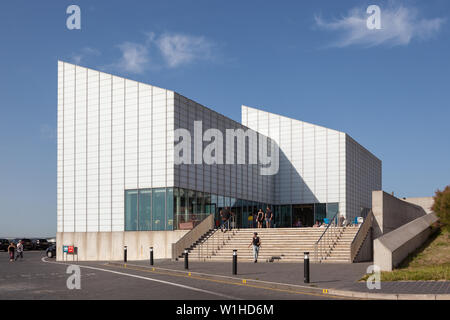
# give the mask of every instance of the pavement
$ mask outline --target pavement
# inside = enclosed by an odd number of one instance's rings
[[[282,290],[253,285],[236,284],[230,281],[210,280],[201,281],[195,277],[182,276],[164,272],[149,272],[149,270],[125,269],[117,266],[109,265],[105,262],[88,262],[79,263],[81,274],[81,290],[70,290],[67,286],[68,279],[72,274],[66,273],[68,268],[73,262],[62,263],[45,257],[44,252],[30,251],[25,251],[23,260],[10,263],[6,253],[0,253],[0,300],[30,299],[35,300],[88,300],[95,299],[118,300],[224,300],[228,301],[241,300],[267,301],[274,300],[319,300],[342,299],[342,298],[315,292],[304,292],[300,290]]]
[[[9,262],[6,252],[0,254],[0,299],[70,299],[171,300],[307,300],[374,299],[450,299],[450,282],[381,282],[381,289],[368,290],[365,282],[358,281],[365,273],[370,263],[340,264],[310,264],[310,284],[303,283],[303,263],[249,263],[239,262],[237,275],[232,275],[232,262],[200,262],[190,261],[188,270],[184,270],[184,261],[155,260],[154,266],[150,266],[148,261],[110,262],[78,262],[74,261],[60,262],[45,257],[43,252],[25,251],[23,261]],[[67,286],[67,279],[72,275],[67,273],[67,267],[72,264],[79,264],[81,273],[81,290],[70,290]]]
[[[304,263],[248,263],[244,262],[238,263],[238,275],[232,275],[232,262],[228,262],[189,262],[189,271],[212,276],[216,275],[221,277],[225,276],[240,279],[255,280],[259,282],[279,284],[280,288],[284,286],[296,286],[302,288],[318,289],[316,291],[325,291],[339,295],[363,298],[372,298],[389,299],[400,299],[404,298],[419,299],[429,299],[433,300],[445,298],[450,299],[450,281],[410,281],[380,282],[381,289],[369,289],[365,281],[359,281],[372,263],[335,264],[327,263],[320,264],[310,263],[310,284],[305,284],[303,280]],[[155,262],[154,267],[170,270],[179,271],[184,271],[184,261],[159,260]],[[145,267],[149,267],[149,261],[133,261],[127,263],[128,267],[133,265]],[[115,265],[124,265],[120,261]]]

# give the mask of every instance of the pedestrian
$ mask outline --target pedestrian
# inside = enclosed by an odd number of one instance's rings
[[[228,213],[229,220],[228,224],[229,230],[232,230],[235,226],[235,215],[233,211],[228,207],[227,209]]]
[[[15,260],[18,260],[19,256],[23,261],[23,246],[22,241],[19,241],[17,245],[17,250],[16,250],[17,252]]]
[[[271,223],[273,219],[273,213],[268,206],[266,209],[265,218],[266,224],[266,228],[270,228],[271,227]]]
[[[257,214],[257,218],[258,228],[262,228],[263,226],[264,214],[262,210],[263,209],[259,209],[259,210]]]
[[[343,227],[344,226],[344,222],[345,218],[343,214],[340,214],[339,217],[339,227]]]
[[[13,242],[11,242],[8,247],[8,251],[10,260],[10,262],[13,262],[14,261],[15,253],[15,246]]]
[[[229,222],[230,214],[228,209],[227,207],[221,210],[220,211],[220,215],[222,220],[221,231],[224,232],[224,229],[228,230],[229,228]]]
[[[253,251],[254,263],[257,263],[259,251],[261,245],[261,241],[259,237],[257,232],[254,232],[254,235],[250,244],[249,247],[252,246],[253,246]]]

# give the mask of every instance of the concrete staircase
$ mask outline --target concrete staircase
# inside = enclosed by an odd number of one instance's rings
[[[254,232],[258,232],[262,244],[259,253],[259,261],[274,262],[301,262],[304,258],[304,252],[310,252],[310,261],[314,263],[314,246],[317,241],[325,230],[324,228],[273,228],[269,229],[242,229],[224,232],[224,233],[219,230],[213,231],[191,248],[189,255],[189,260],[206,261],[231,261],[234,248],[237,252],[239,261],[253,262],[252,251],[252,247],[248,248]],[[346,263],[350,263],[351,249],[351,244],[360,227],[343,227],[337,228],[338,234],[328,256],[321,262]]]

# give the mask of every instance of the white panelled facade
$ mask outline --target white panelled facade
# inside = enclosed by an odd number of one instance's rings
[[[58,61],[58,91],[57,212],[57,232],[101,232],[124,231],[124,193],[126,189],[153,188],[172,186],[174,178],[173,157],[174,92],[60,61]]]
[[[236,142],[226,139],[226,129],[237,129],[248,130],[248,128],[179,94],[175,93],[174,124],[174,129],[183,128],[188,130],[191,134],[191,146],[192,164],[197,151],[197,156],[202,157],[202,151],[210,142],[203,141],[201,150],[194,150],[194,121],[201,121],[203,129],[201,135],[207,130],[211,128],[219,129],[223,136],[223,164],[214,164],[210,165],[194,164],[189,165],[183,164],[171,167],[175,169],[174,184],[177,187],[220,195],[228,197],[243,199],[265,203],[272,203],[275,189],[274,177],[260,175],[258,164],[238,164]],[[235,144],[234,149],[234,154],[235,164],[226,164],[226,153],[227,147],[233,147],[233,143]],[[245,163],[248,163],[248,157],[250,145],[246,143],[245,151],[246,157]],[[258,144],[253,152],[257,153]],[[266,123],[266,131],[268,126]]]
[[[361,211],[371,207],[371,195],[373,190],[381,190],[381,161],[344,133],[323,127],[292,119],[246,106],[242,106],[242,121],[244,125],[268,136],[278,143],[280,150],[280,169],[275,178],[275,204],[298,204],[339,203],[339,212],[349,219],[361,215]]]
[[[178,188],[195,192],[278,206],[300,204],[319,204],[338,203],[340,212],[348,217],[358,216],[362,209],[370,207],[372,190],[381,190],[381,161],[344,133],[249,107],[242,106],[242,125],[181,95],[168,90],[60,61],[58,65],[58,96],[57,207],[57,232],[125,232],[126,192],[129,192],[129,209],[142,215],[144,220],[151,216],[152,224],[148,226],[145,221],[139,221],[146,229],[138,230],[173,230],[173,218],[167,212],[173,211],[173,192]],[[235,144],[233,160],[244,160],[246,164],[226,164],[227,148],[236,142],[226,139],[226,129],[243,129],[267,137],[279,146],[279,172],[274,175],[260,175],[260,165],[248,163],[250,150],[257,155],[259,145],[245,144],[245,159],[239,157]],[[195,147],[194,121],[202,121],[202,134],[213,127],[223,133],[223,164],[174,164],[174,130],[185,127],[191,134],[191,160],[198,158],[203,162],[203,150],[210,143],[201,139],[200,146]],[[139,203],[140,189],[153,194],[141,213],[133,203]],[[161,196],[161,188],[168,188],[165,196]],[[162,216],[161,210],[166,210],[166,215]],[[137,221],[134,215],[130,221]],[[292,225],[290,219],[285,225]],[[142,203],[146,201],[144,192]]]

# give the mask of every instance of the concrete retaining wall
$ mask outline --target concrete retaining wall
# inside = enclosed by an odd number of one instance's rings
[[[174,231],[150,231],[128,232],[71,232],[57,233],[57,260],[62,261],[64,257],[62,250],[63,245],[72,245],[78,248],[78,261],[102,261],[123,260],[123,248],[127,245],[127,256],[128,260],[144,260],[149,259],[149,248],[154,247],[154,259],[170,259],[172,256],[172,244],[177,242],[181,238],[189,231],[186,230],[178,230]],[[77,258],[70,255],[66,257],[70,261]]]
[[[362,262],[373,261],[373,233],[372,228],[371,228],[368,233],[361,246],[358,253],[353,261],[354,262]]]
[[[420,206],[397,198],[382,191],[373,191],[372,196],[372,208],[375,220],[373,226],[373,237],[375,239],[396,229],[414,220],[427,214],[425,210]]]
[[[427,214],[432,213],[432,209],[431,209],[434,203],[434,201],[433,197],[417,197],[415,198],[408,198],[402,199],[405,201],[419,206],[422,207]]]
[[[438,220],[434,214],[429,214],[418,218],[400,227],[395,230],[384,235],[374,240],[374,264],[380,267],[382,271],[390,271],[397,266],[412,252],[423,244],[428,238],[431,232],[431,224]]]

